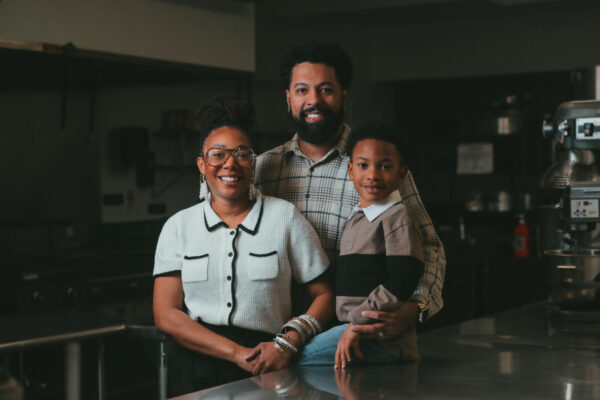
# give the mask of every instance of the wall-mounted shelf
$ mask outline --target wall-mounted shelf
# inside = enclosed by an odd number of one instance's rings
[[[46,89],[61,88],[66,76],[70,87],[88,87],[93,84],[102,87],[142,84],[168,84],[195,81],[238,80],[241,85],[248,85],[254,74],[248,72],[140,57],[80,49],[71,44],[60,46],[41,43],[15,42],[8,42],[0,39],[0,86],[4,89],[14,88],[18,89],[29,88]]]

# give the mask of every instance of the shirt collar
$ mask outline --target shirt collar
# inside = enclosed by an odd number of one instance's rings
[[[357,211],[363,211],[367,219],[372,222],[383,213],[392,206],[400,202],[401,202],[401,197],[398,191],[394,189],[383,201],[376,203],[364,208],[362,208],[358,205],[354,207],[350,216],[351,218]]]
[[[244,220],[240,223],[239,228],[252,235],[256,234],[259,228],[262,217],[263,209],[263,203],[262,194],[256,189],[256,201],[252,208]],[[203,201],[204,217],[205,226],[210,233],[221,226],[227,228],[227,224],[221,220],[221,219],[214,211],[210,205],[210,196],[208,200]]]
[[[340,154],[344,154],[347,142],[351,129],[348,124],[344,123],[343,126],[343,130],[342,134],[339,139],[330,150],[324,158],[324,159],[328,158],[330,154],[334,151],[336,151]],[[306,157],[302,152],[298,143],[299,139],[298,133],[297,132],[287,144],[284,149],[284,154],[287,155],[291,153],[301,156]]]

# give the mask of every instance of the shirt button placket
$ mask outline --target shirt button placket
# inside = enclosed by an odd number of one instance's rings
[[[310,187],[312,180],[313,166],[310,166],[308,170],[308,182],[306,191],[305,196],[306,199],[310,198]]]
[[[229,244],[226,250],[227,267],[225,273],[225,281],[224,283],[226,288],[225,293],[224,301],[226,308],[226,313],[228,316],[230,312],[233,305],[233,300],[232,298],[233,290],[232,286],[233,282],[234,259],[235,251],[234,245],[236,230],[229,230],[226,236],[228,237],[224,241]]]

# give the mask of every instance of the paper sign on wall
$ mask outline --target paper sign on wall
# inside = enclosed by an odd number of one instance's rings
[[[484,174],[493,173],[493,143],[470,143],[468,144],[459,144],[457,147],[457,175],[468,174]]]

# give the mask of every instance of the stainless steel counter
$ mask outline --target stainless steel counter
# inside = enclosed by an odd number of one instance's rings
[[[335,399],[339,396],[349,399],[483,399],[600,399],[600,322],[574,322],[550,316],[545,304],[539,303],[498,314],[492,317],[477,319],[421,334],[418,339],[423,361],[413,364],[391,364],[352,368],[346,371],[334,371],[332,367],[296,367],[276,372],[179,397],[179,400],[231,398],[241,399],[296,398]]]
[[[65,311],[48,314],[32,315],[18,315],[0,316],[0,354],[51,345],[63,345],[65,350],[65,359],[64,368],[66,399],[81,399],[81,342],[92,339],[97,340],[98,348],[96,355],[97,367],[97,373],[96,380],[98,392],[98,399],[103,400],[106,396],[105,388],[104,357],[105,350],[104,339],[110,335],[122,334],[133,340],[141,340],[155,342],[158,346],[158,359],[159,393],[157,397],[161,399],[166,398],[166,355],[165,346],[166,336],[147,323],[151,320],[151,315],[143,312],[125,314],[99,308],[89,308],[79,311]],[[132,304],[134,311],[139,309]],[[136,314],[138,318],[130,318]]]
[[[99,343],[97,357],[97,369],[98,399],[103,400],[105,396],[104,383],[104,346],[103,338],[108,335],[124,332],[126,328],[125,324],[106,321],[96,315],[88,313],[59,313],[53,314],[30,316],[23,316],[17,315],[0,317],[0,353],[21,350],[33,347],[55,344],[65,344],[65,399],[70,400],[79,400],[81,396],[81,341],[98,337]]]
[[[49,314],[51,315],[23,316],[19,315],[0,317],[0,352],[7,351],[13,351],[31,347],[101,337],[126,330],[126,326],[122,323],[108,322],[89,314]]]

